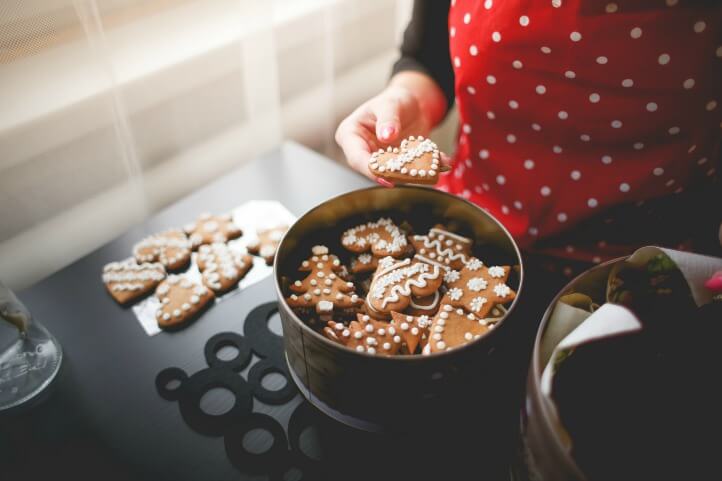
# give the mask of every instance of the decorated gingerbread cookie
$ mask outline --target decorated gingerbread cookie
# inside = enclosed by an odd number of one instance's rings
[[[261,230],[257,232],[257,238],[248,244],[248,250],[253,254],[263,257],[268,265],[272,265],[275,257],[276,251],[285,233],[289,228],[286,226],[280,226],[269,229]]]
[[[355,274],[363,273],[372,272],[376,270],[378,266],[378,262],[379,258],[368,253],[364,253],[352,258],[350,266],[350,271]]]
[[[400,334],[408,354],[412,354],[416,353],[418,347],[428,338],[429,328],[431,324],[430,318],[426,315],[416,316],[394,312],[391,313],[392,317],[391,325],[395,327],[396,332]]]
[[[212,291],[204,286],[193,282],[184,276],[171,275],[157,287],[155,295],[160,301],[160,307],[156,312],[156,319],[159,327],[165,329],[178,327],[190,321],[206,307],[215,297]]]
[[[202,274],[203,283],[210,288],[217,294],[225,292],[237,286],[239,281],[244,277],[253,264],[253,260],[250,255],[241,253],[231,250],[227,244],[223,243],[214,243],[209,245],[205,244],[199,247],[197,259],[198,267]]]
[[[125,304],[135,300],[147,294],[151,291],[166,277],[166,272],[162,264],[158,263],[145,263],[139,264],[132,258],[119,262],[113,262],[105,265],[103,270],[102,279],[110,295],[120,304]]]
[[[395,326],[386,322],[376,320],[367,315],[358,314],[357,321],[352,322],[348,327],[341,323],[329,322],[328,326],[323,330],[323,334],[330,339],[358,352],[381,355],[396,355],[402,347],[403,339]]]
[[[471,239],[456,234],[445,229],[440,224],[432,228],[427,235],[415,235],[411,237],[411,242],[416,250],[416,254],[423,257],[428,261],[435,263],[446,268],[458,270],[462,268],[471,256],[471,249],[472,243]]]
[[[133,249],[133,254],[135,258],[139,263],[153,262],[160,262],[167,270],[172,271],[178,270],[184,268],[189,263],[191,256],[191,246],[189,240],[181,230],[173,229],[158,234],[152,235],[144,239],[135,245]]]
[[[348,250],[355,253],[371,252],[374,256],[381,257],[389,256],[396,257],[402,257],[407,251],[408,243],[405,234],[388,218],[382,218],[377,221],[359,225],[345,231],[341,238],[342,245]]]
[[[381,149],[371,155],[369,162],[369,170],[378,177],[394,182],[398,182],[433,185],[437,183],[440,170],[440,153],[436,144],[430,140],[419,136],[415,137],[411,136],[401,142],[400,147],[389,147],[385,150]]]
[[[345,309],[358,306],[363,302],[354,291],[354,283],[343,280],[338,273],[342,271],[342,266],[338,258],[334,255],[330,254],[327,247],[318,245],[312,248],[312,257],[304,261],[298,271],[310,273],[304,280],[299,280],[290,285],[290,290],[294,293],[285,300],[291,308],[314,308],[318,314],[327,314],[332,312],[336,309]]]
[[[233,222],[230,214],[217,215],[215,216],[208,213],[201,214],[196,222],[188,224],[183,229],[188,235],[191,243],[194,249],[203,244],[209,244],[219,242],[223,242],[240,237],[242,233],[241,229]]]
[[[433,319],[429,331],[429,341],[423,351],[424,354],[447,351],[466,344],[481,337],[494,327],[494,322],[476,317],[471,313],[466,313],[462,308],[455,308],[448,304],[442,304],[441,309]]]
[[[448,289],[441,303],[449,304],[455,307],[462,307],[468,312],[472,312],[476,317],[485,318],[495,306],[510,303],[515,297],[516,293],[506,285],[510,270],[510,266],[495,266],[487,267],[478,259],[472,257],[460,271],[450,270],[446,275]]]
[[[386,257],[380,260],[378,268],[374,275],[366,301],[369,310],[388,315],[393,311],[402,311],[407,308],[411,301],[412,296],[421,297],[433,295],[441,286],[443,279],[443,270],[438,265],[425,262],[417,256],[412,259],[397,260],[391,257]]]

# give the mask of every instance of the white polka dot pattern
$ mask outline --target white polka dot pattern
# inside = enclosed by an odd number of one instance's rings
[[[461,118],[459,143],[452,175],[440,177],[440,188],[471,199],[499,216],[522,245],[575,226],[587,216],[602,215],[603,210],[623,202],[637,203],[649,196],[657,197],[687,190],[693,170],[699,177],[718,175],[713,167],[709,129],[722,129],[719,87],[722,82],[722,26],[706,10],[691,3],[681,8],[678,0],[658,0],[658,5],[635,10],[633,3],[620,1],[588,2],[586,14],[578,10],[576,1],[552,0],[536,2],[458,1],[451,8],[449,18],[450,56],[457,84],[456,97]]]

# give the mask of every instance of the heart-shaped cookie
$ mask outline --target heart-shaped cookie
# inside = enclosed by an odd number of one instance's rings
[[[389,256],[396,257],[402,257],[407,251],[408,243],[404,233],[388,218],[382,218],[375,222],[370,222],[356,226],[345,231],[342,236],[341,241],[343,246],[348,250],[355,253],[362,253],[371,251],[374,256],[381,257]]]
[[[138,262],[160,262],[168,270],[173,271],[181,269],[189,263],[191,256],[191,246],[189,240],[181,230],[173,229],[161,233],[152,235],[144,239],[135,245],[133,249],[134,256]]]
[[[371,155],[369,162],[369,170],[376,176],[393,182],[397,182],[432,185],[437,183],[441,168],[440,161],[440,153],[436,144],[429,139],[419,136],[412,136],[401,142],[399,147],[389,147],[385,150],[381,149]]]
[[[132,258],[119,262],[113,262],[104,266],[102,279],[110,295],[120,304],[125,304],[133,301],[148,293],[156,287],[166,276],[165,270],[162,264],[158,263],[145,263],[139,264]]]
[[[183,276],[171,275],[157,287],[155,295],[160,301],[160,307],[156,312],[156,320],[160,328],[167,329],[179,327],[189,322],[205,308],[215,297],[212,291],[205,286],[195,283]]]

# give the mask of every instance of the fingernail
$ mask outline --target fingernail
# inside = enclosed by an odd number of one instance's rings
[[[394,187],[394,184],[384,179],[380,178],[376,178],[377,183],[382,186],[385,187],[389,188]]]
[[[718,273],[708,280],[705,285],[708,289],[714,292],[722,292],[722,274]]]
[[[391,125],[387,125],[381,129],[381,140],[387,140],[391,138],[395,132],[395,126]]]

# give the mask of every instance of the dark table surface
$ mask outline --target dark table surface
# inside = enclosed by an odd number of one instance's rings
[[[329,197],[371,184],[368,180],[297,144],[285,143],[281,148],[235,170],[167,208],[88,255],[18,294],[36,318],[46,325],[62,344],[65,356],[61,375],[44,402],[0,419],[0,479],[73,478],[265,479],[263,475],[249,475],[231,464],[225,452],[223,438],[198,434],[184,423],[176,403],[161,399],[155,388],[155,377],[161,370],[174,365],[191,374],[206,367],[203,350],[206,340],[221,331],[241,332],[244,319],[252,309],[275,298],[271,277],[210,308],[198,321],[180,331],[148,337],[129,309],[117,306],[107,294],[100,279],[103,264],[128,257],[134,243],[148,234],[187,223],[203,211],[224,212],[248,200],[278,200],[297,216]],[[332,479],[374,476],[384,479],[396,477],[496,478],[507,475],[515,425],[516,396],[499,423],[477,436],[462,434],[447,439],[369,435],[323,421],[316,436],[324,441],[321,473]],[[285,425],[293,410],[304,401],[298,394],[291,402],[281,406],[269,406],[254,400],[254,411],[270,414]],[[454,427],[449,432],[461,432]]]

